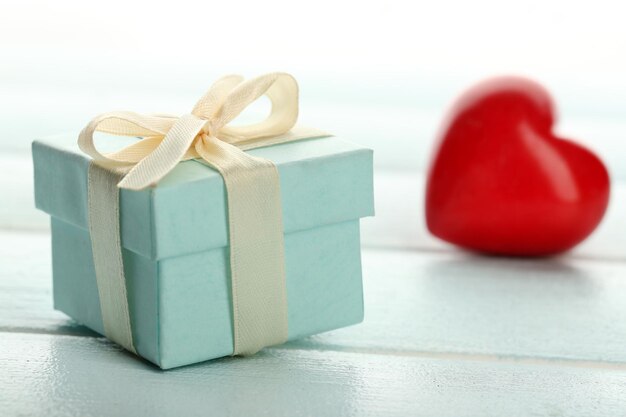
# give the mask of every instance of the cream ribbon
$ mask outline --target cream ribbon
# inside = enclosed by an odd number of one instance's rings
[[[284,264],[284,251],[280,186],[277,168],[271,161],[249,155],[243,150],[303,139],[328,136],[325,132],[314,129],[294,128],[298,114],[298,87],[294,77],[284,73],[272,73],[246,81],[239,76],[232,75],[219,79],[198,102],[190,114],[179,118],[165,115],[142,115],[130,112],[106,113],[95,118],[83,129],[78,140],[79,148],[94,159],[89,171],[89,223],[105,333],[110,338],[131,351],[135,352],[131,329],[119,234],[118,191],[114,185],[120,177],[118,187],[139,190],[155,184],[181,161],[199,158],[222,175],[227,191],[234,347],[234,354],[252,354],[266,346],[282,343],[287,340],[287,303]],[[266,95],[273,105],[270,115],[260,123],[244,126],[228,126],[230,122],[261,95]],[[137,136],[143,139],[119,151],[104,155],[96,149],[93,138],[95,131],[121,136]]]

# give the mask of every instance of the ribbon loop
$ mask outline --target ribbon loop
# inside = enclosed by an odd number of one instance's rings
[[[231,144],[252,139],[281,135],[287,132],[295,125],[298,115],[298,84],[292,76],[285,74],[269,74],[243,83],[230,93],[226,99],[223,108],[224,117],[227,123],[240,114],[243,109],[263,95],[267,95],[271,102],[272,108],[270,115],[264,121],[251,125],[234,127],[226,126],[220,131]]]
[[[214,83],[201,99],[197,102],[192,111],[192,114],[208,120],[212,118],[221,106],[224,100],[230,91],[243,81],[243,77],[236,75],[229,75],[224,77],[223,77]]]

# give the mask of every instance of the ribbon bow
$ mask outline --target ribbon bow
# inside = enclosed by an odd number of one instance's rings
[[[326,136],[323,132],[312,129],[294,128],[298,115],[298,84],[291,75],[283,73],[271,73],[246,81],[239,75],[229,75],[218,80],[197,103],[190,114],[180,117],[165,115],[143,115],[131,112],[109,112],[96,117],[81,132],[78,142],[80,149],[104,166],[133,167],[117,186],[136,190],[145,188],[157,182],[177,165],[179,161],[201,158],[221,172],[219,159],[255,159],[240,151],[249,149],[307,138]],[[267,95],[272,104],[271,114],[262,122],[246,126],[228,126],[246,107],[263,95]],[[121,136],[143,137],[140,141],[121,150],[107,155],[101,153],[96,149],[93,138],[95,131]]]
[[[111,339],[134,352],[119,233],[119,194],[116,186],[137,191],[156,183],[175,167],[179,161],[200,158],[218,171],[223,178],[227,192],[233,324],[234,354],[251,354],[266,346],[284,342],[287,338],[287,307],[284,262],[284,249],[279,175],[276,166],[270,161],[247,154],[243,150],[302,139],[329,136],[315,129],[293,128],[298,115],[298,87],[294,77],[284,73],[272,73],[246,81],[239,76],[227,76],[218,80],[198,102],[189,115],[178,117],[159,115],[142,115],[130,112],[111,112],[95,117],[81,132],[78,141],[80,148],[94,159],[89,171],[89,225],[105,334]],[[272,103],[271,113],[266,119],[256,124],[235,127],[227,125],[248,106],[264,94]],[[93,138],[96,131],[122,136],[140,136],[141,140],[119,151],[104,155],[96,149]]]

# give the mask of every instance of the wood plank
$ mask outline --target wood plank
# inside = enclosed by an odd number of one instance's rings
[[[622,263],[561,258],[532,260],[480,257],[456,252],[434,253],[365,250],[363,256],[366,313],[364,323],[358,326],[318,335],[296,343],[299,347],[327,349],[332,346],[339,350],[422,352],[453,352],[518,357],[535,357],[587,361],[626,362],[626,309],[626,265]]]
[[[626,316],[626,263],[583,260],[568,257],[538,260],[518,260],[472,256],[455,251],[447,252],[386,251],[366,249],[363,254],[366,318],[362,324],[294,342],[291,346],[302,349],[326,349],[371,352],[444,352],[521,357],[551,358],[578,361],[602,361],[610,363],[626,363],[626,321],[619,319]],[[0,235],[0,265],[7,266],[0,270],[0,330],[92,335],[85,328],[76,325],[62,314],[53,311],[51,307],[49,237],[44,234],[5,233]]]
[[[372,416],[509,416],[548,415],[571,416],[620,416],[626,408],[626,371],[523,363],[492,362],[468,359],[441,359],[415,356],[377,355],[342,352],[304,351],[284,349],[268,349],[251,358],[230,358],[163,372],[100,339],[45,335],[5,334],[0,340],[0,409],[4,416],[31,415],[61,416],[78,415],[83,416],[234,415],[308,416],[331,415]]]

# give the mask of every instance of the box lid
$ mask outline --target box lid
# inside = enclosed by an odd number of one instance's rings
[[[226,194],[223,179],[215,170],[196,161],[180,162],[156,187],[140,191],[120,190],[120,221],[122,245],[127,249],[153,259],[172,257],[227,246],[228,240]],[[249,154],[273,160],[279,169],[285,234],[373,215],[373,192],[372,151],[335,137],[305,140],[251,150]],[[75,144],[75,135],[60,135],[32,142],[35,177],[35,202],[37,207],[55,217],[82,228],[87,229],[87,175],[90,158],[82,153]],[[98,148],[107,151],[107,146],[113,145],[118,149],[137,139],[116,137],[98,141]]]

